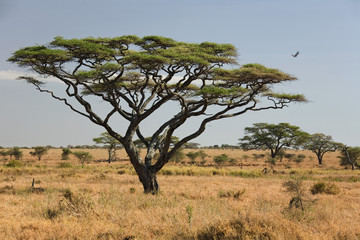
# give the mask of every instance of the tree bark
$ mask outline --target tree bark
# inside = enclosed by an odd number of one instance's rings
[[[140,171],[137,171],[139,179],[141,182],[143,186],[144,192],[145,193],[157,194],[159,191],[159,186],[157,181],[156,172],[155,172],[149,167],[143,166],[141,170],[140,168]]]

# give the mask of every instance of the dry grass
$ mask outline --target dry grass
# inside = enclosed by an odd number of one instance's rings
[[[315,160],[307,159],[299,166],[294,163],[277,164],[276,169],[284,172],[280,174],[260,174],[265,161],[254,162],[248,158],[249,165],[243,168],[226,166],[220,168],[212,166],[205,167],[172,165],[163,170],[168,173],[158,175],[161,191],[159,195],[143,195],[141,186],[130,165],[125,161],[110,163],[100,162],[88,164],[82,169],[76,159],[69,159],[70,166],[59,169],[61,150],[53,149],[39,163],[24,150],[25,167],[17,168],[0,167],[0,239],[360,239],[360,182],[355,180],[360,178],[359,171],[343,170],[338,166],[336,154],[325,155],[324,166],[318,167]],[[308,191],[309,202],[304,211],[288,208],[291,195],[281,185],[293,175],[301,175],[305,177],[304,185],[309,191],[316,182],[325,181],[336,184],[341,194],[333,195],[321,194],[313,195]],[[225,152],[232,157],[241,159],[242,150],[205,150],[211,157]],[[106,150],[88,150],[98,159],[106,159]],[[35,187],[44,188],[44,192],[37,192],[30,189],[33,178],[35,178]],[[219,194],[241,192],[246,191],[238,196]],[[119,153],[120,158],[126,158],[123,152]],[[245,152],[249,157],[252,152]]]

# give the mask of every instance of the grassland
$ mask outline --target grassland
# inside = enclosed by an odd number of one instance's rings
[[[39,161],[29,155],[29,150],[25,149],[21,167],[7,167],[5,160],[0,167],[0,239],[360,239],[360,172],[343,169],[339,164],[336,153],[328,153],[325,157],[323,166],[318,166],[316,160],[310,152],[303,152],[307,157],[303,163],[298,164],[284,160],[275,166],[276,173],[263,174],[262,169],[267,166],[263,160],[243,159],[244,154],[251,156],[254,152],[250,151],[209,149],[205,150],[209,156],[204,166],[196,166],[185,163],[166,166],[159,174],[158,179],[161,189],[159,195],[145,195],[136,175],[126,159],[126,155],[122,150],[118,155],[121,160],[109,164],[105,162],[93,162],[82,168],[79,162],[73,158],[67,161],[60,160],[61,149],[53,149]],[[306,202],[304,211],[295,208],[289,209],[289,203],[292,195],[283,188],[283,182],[298,176],[303,177],[306,191]],[[309,190],[317,182],[334,183],[340,190],[339,194],[320,194],[312,195]],[[224,152],[238,161],[235,166],[215,166],[211,158]],[[94,155],[95,160],[106,159],[106,150],[89,150]],[[32,180],[35,179],[35,189],[31,189]]]

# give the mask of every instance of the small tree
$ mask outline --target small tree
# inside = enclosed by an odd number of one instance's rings
[[[19,160],[23,157],[23,153],[19,147],[14,147],[8,151],[8,155],[10,156],[10,160],[11,160],[13,156],[15,156],[13,157],[17,160]]]
[[[31,154],[29,155],[37,157],[39,161],[40,161],[42,157],[46,154],[47,154],[47,153],[49,149],[45,147],[41,146],[36,146],[38,147],[33,147],[34,149],[34,151],[29,153]]]
[[[0,152],[0,156],[2,156],[3,160],[6,160],[6,155],[7,157],[9,152],[4,150],[1,150]]]
[[[93,158],[93,157],[89,152],[83,151],[74,151],[72,154],[76,157],[78,158],[82,165],[82,169],[84,166],[84,164],[90,162]]]
[[[319,165],[321,165],[323,161],[323,157],[325,153],[329,152],[333,152],[341,148],[342,144],[332,141],[332,137],[321,133],[317,133],[315,134],[309,135],[306,140],[303,144],[303,148],[311,151],[317,155]]]
[[[173,156],[169,161],[175,161],[173,162],[178,163],[185,158],[185,154],[182,149],[178,149]]]
[[[121,146],[120,142],[110,135],[109,133],[105,132],[106,133],[102,133],[100,137],[96,138],[95,138],[92,140],[98,144],[104,144],[104,146],[108,151],[108,163],[112,162],[111,161],[115,156],[116,152]]]
[[[220,154],[222,155],[218,155],[213,158],[214,162],[218,165],[221,165],[226,163],[229,159],[228,155],[226,154]]]
[[[285,147],[296,147],[302,143],[306,138],[308,134],[300,130],[300,128],[296,126],[293,126],[287,123],[272,124],[264,123],[254,123],[253,127],[249,127],[245,128],[245,137],[241,138],[239,145],[245,150],[250,150],[254,149],[259,150],[270,150],[271,158],[275,158],[281,149]]]
[[[340,163],[342,166],[351,165],[353,171],[354,169],[355,171],[355,166],[360,167],[360,165],[358,161],[360,160],[360,147],[352,147],[344,146],[342,153],[341,151],[341,156],[339,157],[341,161]]]
[[[189,152],[185,155],[190,159],[190,164],[194,164],[195,163],[195,159],[199,156],[199,152]]]
[[[290,153],[286,153],[284,157],[287,159],[288,159],[289,162],[293,160],[296,156],[296,154]]]
[[[62,148],[62,152],[61,157],[62,160],[69,160],[69,157],[72,152],[69,148]]]
[[[204,159],[210,155],[206,154],[204,150],[199,150],[201,151],[198,151],[199,156],[201,159],[201,163],[203,166],[206,162],[206,159]]]
[[[303,162],[306,157],[304,154],[297,154],[299,155],[295,155],[297,156],[293,158],[293,161],[297,163],[298,165],[302,162]]]
[[[289,203],[289,207],[292,208],[292,207],[299,208],[303,211],[304,211],[304,204],[306,196],[306,190],[303,183],[304,179],[300,176],[295,176],[297,177],[294,177],[290,180],[283,183],[283,187],[285,187],[287,192],[292,193],[292,197]]]

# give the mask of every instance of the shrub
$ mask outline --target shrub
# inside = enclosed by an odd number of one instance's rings
[[[19,147],[14,147],[8,151],[8,155],[10,155],[10,160],[14,155],[15,160],[19,160],[22,159],[23,155],[23,153],[20,149]]]
[[[245,193],[246,189],[241,189],[243,190],[235,191],[229,190],[227,191],[221,190],[218,192],[218,196],[221,198],[232,198],[239,199],[241,195],[242,196]]]
[[[185,155],[190,159],[190,164],[195,164],[195,159],[199,156],[199,152],[189,152]]]
[[[23,164],[19,161],[17,160],[10,160],[9,163],[6,164],[6,167],[16,168],[17,167],[22,167]]]
[[[58,168],[72,168],[72,165],[69,163],[60,163],[58,166]]]
[[[219,165],[223,164],[228,161],[229,158],[227,154],[220,154],[222,155],[215,156],[213,159],[215,163]]]
[[[303,163],[303,160],[307,157],[303,154],[299,154],[294,158],[292,159],[295,163],[300,164],[302,161]]]
[[[72,152],[71,150],[67,148],[64,148],[62,149],[61,160],[69,160],[69,156]]]
[[[267,164],[268,162],[271,166],[275,166],[276,164],[277,159],[275,158],[273,158],[269,157],[266,161]]]
[[[91,162],[89,161],[93,159],[93,157],[89,152],[83,151],[76,151],[72,153],[74,155],[79,159],[82,165],[82,167],[83,167],[85,163],[89,162]]]
[[[291,193],[293,195],[292,196],[289,203],[289,207],[290,209],[294,207],[302,210],[303,211],[305,210],[304,205],[305,201],[306,203],[306,199],[305,188],[303,182],[304,181],[304,177],[300,176],[295,176],[297,177],[294,177],[290,180],[283,183],[283,187],[285,187],[287,192]]]
[[[319,183],[314,184],[310,191],[311,191],[312,194],[323,194],[321,193],[335,195],[339,193],[340,191],[340,189],[333,183],[317,182]]]

